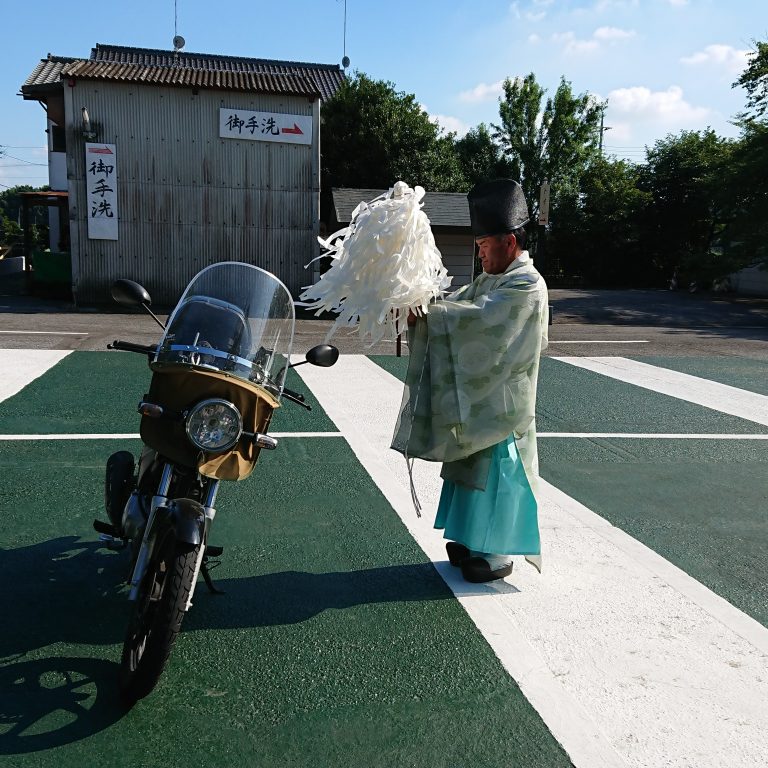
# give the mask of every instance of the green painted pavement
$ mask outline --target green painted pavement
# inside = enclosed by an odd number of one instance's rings
[[[623,382],[550,358],[542,358],[539,378],[537,410],[537,429],[541,432],[583,432],[686,433],[743,434],[768,432],[766,426]]]
[[[636,440],[617,439],[603,440],[552,439],[539,441],[540,474],[549,482],[646,545],[762,624],[768,627],[768,526],[765,519],[768,506],[768,443],[762,441]]]
[[[136,408],[143,395],[149,388],[151,374],[145,356],[121,352],[73,352],[46,373],[26,386],[22,392],[0,403],[0,432],[7,434],[83,433],[90,434],[115,433],[138,433],[140,420]],[[314,409],[310,412],[289,402],[275,412],[270,431],[336,431],[336,427],[319,406],[315,398],[309,393],[296,372],[289,371],[286,383],[289,388],[307,394],[307,403]]]
[[[757,620],[768,627],[768,526],[765,519],[768,508],[768,442],[708,440],[548,439],[538,441],[541,477],[639,540]],[[752,433],[768,431],[760,425],[621,382],[555,360],[543,358],[538,394],[537,423],[539,431],[575,432]],[[746,364],[739,369],[746,389],[754,390],[766,366]],[[376,363],[403,379],[408,358],[374,357]]]
[[[285,439],[275,453],[264,453],[254,473],[246,482],[222,484],[212,541],[226,547],[222,565],[213,575],[227,595],[211,596],[201,584],[165,675],[151,696],[126,714],[115,698],[115,677],[128,610],[124,587],[125,555],[98,548],[89,522],[101,515],[103,467],[109,452],[128,447],[138,453],[139,441],[16,442],[0,444],[0,573],[6,630],[0,637],[0,762],[15,766],[156,766],[160,765],[329,766],[570,765],[568,760],[342,439]],[[104,381],[114,361],[76,356],[70,375]],[[86,431],[77,419],[83,412],[81,402],[55,421],[64,432]],[[14,398],[17,412],[29,412],[24,391]],[[96,420],[89,429],[100,434],[116,427]],[[98,412],[112,418],[112,406]],[[2,415],[0,431],[9,431]],[[74,386],[66,395],[76,401]]]
[[[768,361],[749,358],[727,356],[709,357],[684,357],[648,356],[631,358],[637,361],[673,370],[768,396]]]

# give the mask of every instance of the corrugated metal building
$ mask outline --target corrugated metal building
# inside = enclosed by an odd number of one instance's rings
[[[144,284],[158,304],[173,304],[193,274],[206,265],[221,260],[242,260],[273,271],[296,296],[310,278],[303,266],[318,253],[319,209],[319,120],[321,99],[331,96],[343,81],[343,71],[337,66],[96,45],[89,60],[49,56],[40,62],[21,89],[24,98],[43,102],[48,112],[51,186],[69,192],[69,233],[73,293],[78,303],[108,301],[110,283],[117,277],[129,277]]]
[[[455,289],[472,281],[474,260],[474,240],[472,235],[467,197],[465,193],[440,193],[427,191],[423,199],[423,210],[429,219],[436,245],[441,254],[443,263],[452,279],[451,288]],[[348,224],[355,209],[361,202],[370,202],[387,190],[344,188],[333,188],[332,193],[333,208],[330,221],[324,224],[329,234]]]

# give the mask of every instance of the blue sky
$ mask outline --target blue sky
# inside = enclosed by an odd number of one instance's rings
[[[352,68],[394,83],[397,89],[412,94],[443,127],[461,133],[481,122],[498,122],[498,101],[502,79],[533,73],[551,95],[564,74],[577,93],[588,92],[608,101],[605,141],[607,153],[642,161],[645,146],[682,129],[700,130],[710,126],[723,136],[738,135],[730,121],[745,104],[744,90],[730,87],[743,69],[754,39],[768,40],[768,0],[374,0],[346,0],[346,49]],[[0,189],[19,183],[46,184],[44,114],[40,106],[15,95],[36,63],[48,54],[87,57],[96,43],[170,49],[175,27],[174,0],[105,0],[101,2],[37,0],[31,5],[3,0],[3,44],[0,50],[0,143],[8,154],[0,160]],[[187,39],[186,51],[339,64],[344,52],[344,0],[226,0],[216,3],[199,0],[176,0],[178,32]]]

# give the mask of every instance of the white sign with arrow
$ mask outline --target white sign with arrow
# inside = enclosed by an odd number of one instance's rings
[[[220,138],[304,144],[310,145],[312,141],[312,116],[277,113],[260,112],[229,108],[220,108]]]

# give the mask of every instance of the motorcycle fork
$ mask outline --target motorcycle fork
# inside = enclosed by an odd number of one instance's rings
[[[132,602],[138,598],[139,588],[146,572],[147,566],[151,559],[155,541],[155,524],[157,509],[168,503],[168,496],[173,475],[173,469],[171,463],[165,463],[156,495],[152,499],[150,512],[142,540],[141,546],[130,582],[131,586],[128,598]],[[185,610],[190,609],[195,586],[202,566],[207,540],[208,531],[215,516],[215,510],[214,506],[218,489],[219,481],[212,478],[209,483],[204,504],[205,522],[205,529],[197,559],[191,589]]]
[[[197,582],[201,569],[205,568],[204,561],[208,537],[208,533],[216,512],[214,506],[220,480],[210,479],[204,504],[205,524],[203,540],[198,553],[193,577],[191,587],[185,608],[185,612],[190,609]],[[204,571],[205,582],[210,586],[210,577],[206,568]]]
[[[168,495],[173,473],[172,464],[166,463],[163,468],[160,482],[156,493],[152,499],[150,512],[133,572],[130,583],[129,601],[137,601],[139,589],[151,557],[155,539],[154,523],[155,523],[157,509],[168,503]]]

